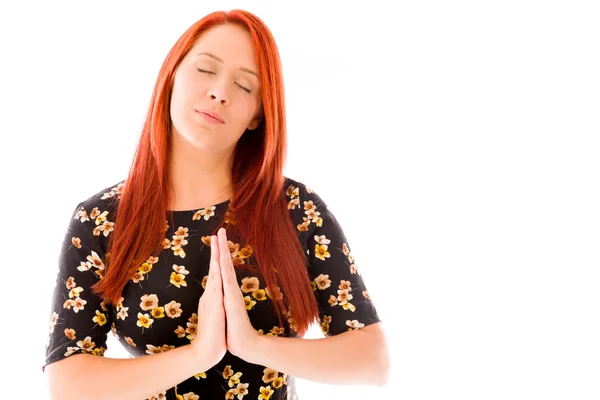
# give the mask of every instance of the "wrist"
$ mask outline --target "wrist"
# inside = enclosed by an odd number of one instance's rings
[[[185,354],[186,362],[186,367],[190,373],[190,376],[204,372],[214,366],[209,364],[208,360],[201,354],[199,354],[196,348],[190,344],[188,344],[181,347]]]

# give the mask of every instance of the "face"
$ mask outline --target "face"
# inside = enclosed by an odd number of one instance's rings
[[[246,129],[253,130],[259,125],[261,113],[261,90],[255,51],[250,34],[244,28],[231,24],[214,27],[204,32],[184,58],[175,72],[170,108],[173,135],[175,140],[182,140],[196,148],[214,153],[232,150]]]

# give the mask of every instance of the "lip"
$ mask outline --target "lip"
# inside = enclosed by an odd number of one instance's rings
[[[222,116],[216,112],[208,109],[203,109],[199,110],[194,110],[205,117],[208,121],[208,122],[217,123],[224,123],[224,120]]]

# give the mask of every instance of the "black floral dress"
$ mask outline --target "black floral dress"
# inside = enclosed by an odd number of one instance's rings
[[[140,266],[123,291],[121,300],[115,307],[110,306],[91,292],[90,287],[103,277],[107,239],[114,226],[112,221],[124,183],[120,183],[99,192],[76,206],[65,236],[59,259],[59,268],[51,304],[49,329],[44,366],[77,353],[84,353],[103,356],[106,349],[107,334],[112,333],[133,358],[163,352],[190,343],[196,334],[198,301],[204,290],[208,273],[210,254],[210,234],[227,214],[229,200],[203,209],[184,211],[172,211],[174,224],[167,229],[162,251],[158,256],[150,257]],[[325,336],[335,335],[380,321],[341,227],[322,199],[304,184],[286,177],[284,188],[288,201],[289,213],[307,257],[311,282],[319,307],[319,323]],[[283,399],[297,399],[293,377],[265,366],[249,363],[227,352],[223,359],[209,370],[203,371],[176,385],[156,394],[152,399]],[[279,294],[266,287],[261,276],[235,269],[252,325],[262,335],[296,336],[289,322],[280,327],[275,313],[268,298]],[[248,249],[230,241],[229,246],[235,266],[250,254]]]

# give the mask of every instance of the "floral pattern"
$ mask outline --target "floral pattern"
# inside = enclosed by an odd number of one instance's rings
[[[74,211],[64,238],[59,259],[59,268],[51,305],[44,366],[78,353],[105,356],[107,334],[113,334],[134,358],[161,353],[189,343],[195,337],[198,327],[197,303],[206,286],[210,256],[210,235],[222,220],[234,224],[228,209],[229,200],[203,209],[171,212],[173,225],[165,224],[165,236],[160,254],[148,257],[130,278],[118,303],[114,307],[91,292],[91,286],[104,277],[108,237],[114,229],[114,217],[124,185],[124,181],[97,193],[79,204]],[[311,285],[319,305],[319,323],[324,336],[330,336],[361,328],[380,321],[342,228],[321,197],[302,183],[286,177],[283,191],[288,201],[289,214],[306,254]],[[203,398],[246,399],[298,399],[293,377],[265,366],[248,363],[228,352],[223,359],[207,371],[201,371],[177,385],[157,393],[150,399],[176,399],[191,400]],[[250,320],[259,334],[295,337],[296,324],[290,311],[286,313],[283,326],[278,326],[277,317],[269,299],[282,299],[285,295],[278,286],[267,286],[260,274],[237,269],[236,273]],[[244,265],[254,252],[249,244],[228,242],[233,265]]]

